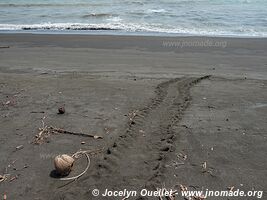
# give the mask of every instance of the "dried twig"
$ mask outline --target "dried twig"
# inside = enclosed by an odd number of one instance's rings
[[[5,175],[0,175],[0,183],[6,181],[10,175],[11,174],[3,174]]]
[[[56,128],[52,126],[46,126],[44,120],[45,120],[45,116],[42,120],[42,126],[43,127],[39,128],[39,132],[40,131],[35,137],[34,143],[36,144],[40,144],[44,142],[51,134],[61,133],[62,134],[68,134],[80,136],[87,137],[91,137],[95,139],[101,139],[104,137],[95,135],[80,133],[79,133],[63,130],[65,129]]]
[[[75,132],[67,131],[63,129],[57,128],[51,126],[49,127],[48,128],[55,132],[65,134],[77,135],[78,136],[91,137],[95,139],[101,139],[104,137],[95,135],[81,133]]]
[[[18,179],[18,175],[14,175],[16,176],[11,177],[9,182],[11,182],[17,179]]]

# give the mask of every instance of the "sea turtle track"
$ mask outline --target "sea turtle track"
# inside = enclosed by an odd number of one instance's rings
[[[129,115],[129,120],[124,131],[107,150],[104,159],[103,163],[99,164],[101,179],[106,177],[105,184],[110,185],[114,188],[120,188],[127,185],[127,187],[135,187],[131,189],[134,189],[147,187],[148,188],[159,186],[164,176],[164,170],[166,161],[172,157],[175,149],[174,142],[180,134],[175,129],[182,117],[185,110],[189,105],[191,100],[190,92],[190,88],[202,80],[211,77],[209,76],[204,76],[199,78],[179,78],[173,79],[160,83],[155,89],[155,97],[151,99],[149,103],[142,108],[132,112]]]

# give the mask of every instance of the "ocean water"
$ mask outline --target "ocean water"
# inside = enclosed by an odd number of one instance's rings
[[[87,33],[95,31],[107,31],[115,33],[135,34],[142,33],[157,34],[198,35],[221,36],[230,36],[267,37],[267,0],[156,0],[56,0],[0,0],[0,31],[81,31]]]

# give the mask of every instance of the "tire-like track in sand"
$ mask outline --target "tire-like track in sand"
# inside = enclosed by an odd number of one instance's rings
[[[179,78],[170,80],[159,84],[155,90],[155,96],[144,108],[137,110],[135,115],[131,115],[125,131],[106,152],[104,160],[99,166],[101,175],[100,179],[103,184],[113,187],[109,189],[121,189],[128,188],[134,189],[147,187],[148,188],[153,188],[160,185],[162,180],[164,177],[164,166],[166,162],[173,154],[175,147],[173,144],[179,135],[179,134],[175,129],[182,117],[185,110],[189,105],[191,100],[190,92],[190,88],[202,80],[210,77],[208,76],[204,76],[199,78]]]

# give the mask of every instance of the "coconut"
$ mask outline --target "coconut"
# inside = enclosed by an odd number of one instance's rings
[[[71,172],[74,162],[74,158],[66,154],[61,154],[63,155],[59,155],[55,157],[54,162],[55,168],[58,174],[63,175],[61,176],[65,176],[67,175]]]

